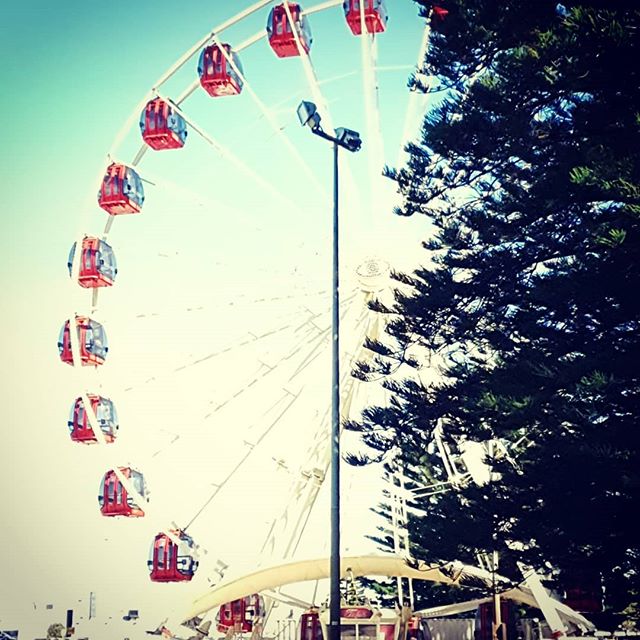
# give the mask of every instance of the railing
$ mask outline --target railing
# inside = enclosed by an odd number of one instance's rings
[[[288,618],[283,620],[278,620],[275,622],[276,628],[276,634],[272,637],[263,636],[263,640],[296,640],[297,634],[297,619]]]

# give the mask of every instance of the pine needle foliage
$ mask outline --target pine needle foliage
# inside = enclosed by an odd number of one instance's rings
[[[392,398],[388,406],[368,408],[360,420],[349,424],[377,456],[399,448],[402,463],[416,487],[429,478],[446,479],[428,451],[437,424],[455,441],[499,438],[508,444],[517,464],[494,461],[501,479],[483,487],[472,486],[414,502],[410,526],[414,555],[429,560],[458,558],[473,562],[477,552],[499,549],[506,573],[522,559],[556,578],[560,589],[584,571],[599,576],[606,588],[606,607],[611,612],[638,611],[640,539],[636,522],[640,509],[640,129],[640,9],[629,2],[448,0],[439,3],[449,11],[444,21],[435,24],[427,57],[409,82],[413,89],[432,92],[435,101],[424,120],[420,139],[408,145],[407,166],[386,169],[404,198],[397,215],[427,215],[436,232],[424,241],[424,263],[409,274],[396,273],[395,304],[372,306],[389,318],[385,336],[369,346],[378,358],[356,370],[361,379],[381,377]],[[432,3],[420,0],[422,15],[427,19]],[[421,382],[430,365],[431,383]]]

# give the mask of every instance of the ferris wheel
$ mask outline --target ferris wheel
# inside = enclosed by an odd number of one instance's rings
[[[266,523],[254,558],[292,558],[299,548],[328,466],[327,349],[331,336],[329,321],[330,299],[324,277],[323,214],[328,209],[328,191],[323,185],[321,147],[312,151],[290,118],[301,97],[311,96],[329,127],[333,127],[330,107],[340,107],[340,118],[364,124],[366,160],[344,165],[343,205],[352,217],[345,224],[346,244],[357,248],[344,258],[354,276],[345,275],[340,312],[346,339],[342,359],[342,416],[347,419],[367,405],[372,388],[350,377],[351,365],[372,356],[363,344],[383,331],[382,318],[368,309],[368,302],[388,288],[388,264],[357,245],[371,244],[372,231],[393,200],[381,175],[385,161],[396,162],[422,107],[421,96],[412,94],[398,119],[396,106],[389,110],[396,130],[391,160],[380,97],[388,72],[403,80],[425,53],[433,21],[447,16],[436,6],[412,45],[412,56],[382,64],[385,39],[392,36],[393,12],[401,4],[379,0],[331,0],[307,6],[294,2],[259,0],[209,30],[155,81],[118,133],[97,181],[97,202],[90,223],[84,220],[68,258],[75,306],[63,322],[58,342],[61,361],[71,366],[69,434],[74,443],[100,446],[102,468],[96,471],[99,510],[105,520],[150,521],[148,571],[152,583],[186,583],[223,574],[227,563],[201,522],[222,524],[221,538],[258,532],[261,517]],[[260,601],[243,602],[242,625],[264,614]],[[352,40],[346,62],[343,49],[332,46],[337,39]],[[241,475],[249,467],[252,479],[242,485]],[[146,464],[156,468],[155,479]]]

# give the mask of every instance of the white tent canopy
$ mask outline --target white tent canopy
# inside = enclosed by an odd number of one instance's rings
[[[250,594],[295,583],[329,578],[329,557],[291,562],[262,569],[237,579],[222,583],[195,601],[186,619],[200,615],[227,602],[235,600]],[[341,578],[350,575],[357,577],[365,576],[404,577],[453,584],[454,580],[446,576],[438,566],[424,563],[416,563],[413,567],[405,559],[394,555],[385,556],[361,556],[341,558]]]
[[[415,612],[421,616],[427,618],[437,618],[456,615],[462,613],[475,610],[479,605],[493,601],[491,597],[485,597],[451,604],[432,607]],[[583,631],[591,631],[595,630],[595,626],[583,616],[557,600],[551,599],[558,612],[563,622],[571,624]],[[529,590],[525,589],[512,589],[502,592],[500,595],[502,599],[508,599],[538,608],[538,605]]]
[[[328,578],[330,562],[328,557],[287,563],[262,569],[242,577],[221,583],[195,601],[185,617],[185,621],[201,615],[223,604],[251,594],[274,589],[291,584]],[[473,578],[491,585],[494,578],[489,572],[457,562],[434,565],[389,554],[348,557],[341,557],[341,577],[351,576],[356,577],[368,576],[399,577],[437,582],[454,585],[464,578]],[[538,604],[529,590],[520,587],[508,588],[509,580],[497,575],[496,583],[503,586],[502,596],[536,608]],[[585,618],[565,605],[554,600],[554,606],[564,618],[584,629],[594,629],[593,625]],[[483,599],[426,610],[423,614],[428,615],[437,610],[441,616],[474,609]]]

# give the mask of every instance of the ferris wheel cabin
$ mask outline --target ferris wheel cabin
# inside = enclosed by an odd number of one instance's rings
[[[198,64],[198,73],[201,85],[210,96],[215,97],[241,94],[244,80],[239,76],[243,74],[243,69],[238,55],[231,48],[230,44],[217,45],[213,44],[204,48],[201,53]],[[239,75],[236,69],[241,73]]]
[[[150,579],[154,582],[186,582],[192,579],[198,567],[193,539],[181,530],[171,530],[169,534],[161,532],[156,535],[150,549],[149,559],[147,564],[150,572]]]
[[[312,37],[307,18],[303,14],[300,5],[296,3],[287,3],[291,17],[290,23],[284,3],[275,6],[270,11],[267,23],[267,29],[269,44],[279,58],[300,56],[296,35],[300,43],[301,49],[308,55],[312,42]],[[292,28],[291,21],[295,27],[295,34]]]
[[[184,146],[187,135],[186,122],[170,103],[158,97],[148,102],[141,115],[140,122],[140,128],[144,142],[154,150],[176,149]]]
[[[108,350],[107,338],[103,326],[99,323],[87,317],[77,315],[75,319],[79,351],[82,366],[96,366],[104,363]],[[61,361],[74,366],[74,360],[72,351],[69,321],[67,320],[61,329],[58,341],[58,347]]]
[[[344,0],[343,7],[348,26],[354,35],[361,35],[363,21],[367,33],[369,34],[385,32],[388,16],[384,0]]]
[[[225,604],[221,605],[216,617],[217,627],[218,632],[227,634],[226,633],[231,631],[235,633],[251,633],[256,622],[264,617],[265,613],[265,607],[263,598],[258,594],[253,594]]]
[[[432,11],[431,21],[432,27],[444,21],[449,12],[448,10],[438,5],[434,5]]]
[[[111,286],[114,282],[117,271],[116,259],[111,246],[101,239],[94,237],[85,237],[82,242],[82,250],[78,272],[78,284],[85,288],[93,288]],[[70,276],[74,276],[72,270],[77,243],[74,243],[70,251],[68,259],[68,267]]]
[[[88,398],[97,421],[103,434],[106,443],[112,443],[115,439],[119,427],[116,410],[111,400],[97,395],[88,394]],[[89,422],[87,413],[82,396],[78,397],[72,406],[68,425],[72,441],[85,444],[93,444],[99,442]]]
[[[114,470],[106,472],[101,482],[98,498],[101,514],[108,517],[120,516],[127,517],[141,517],[145,515],[141,505],[137,504],[134,498],[130,495],[117,476]],[[144,498],[147,492],[143,475],[134,469],[121,466],[120,471],[139,495]]]
[[[299,622],[298,640],[323,640],[323,636],[322,625],[320,621],[319,612],[318,608],[311,608],[303,613],[300,617]]]
[[[111,215],[130,214],[139,213],[144,201],[144,192],[142,182],[139,176],[133,169],[122,164],[112,163],[107,169],[98,194],[98,202],[100,207]]]

